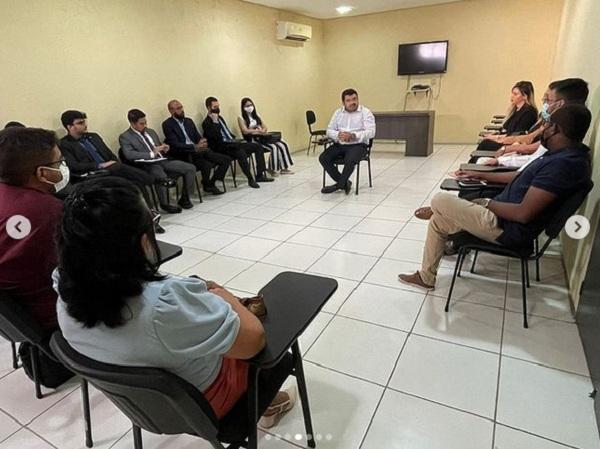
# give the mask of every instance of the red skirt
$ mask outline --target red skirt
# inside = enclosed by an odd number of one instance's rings
[[[221,369],[216,379],[211,385],[203,394],[212,407],[218,419],[223,418],[233,407],[236,403],[247,390],[248,386],[248,363],[242,360],[226,358],[223,358]]]

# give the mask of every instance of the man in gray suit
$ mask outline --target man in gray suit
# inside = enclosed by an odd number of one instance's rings
[[[190,200],[190,195],[193,191],[196,180],[196,170],[194,165],[183,161],[170,159],[165,156],[169,150],[169,146],[161,143],[160,138],[154,130],[147,127],[147,122],[145,113],[138,109],[131,109],[127,116],[131,126],[119,136],[119,141],[122,152],[124,158],[150,174],[158,181],[171,177],[184,176],[184,186],[182,194],[177,206],[170,206],[167,201],[168,190],[162,182],[157,183],[157,191],[161,209],[169,213],[181,213],[181,208],[190,209],[193,205]]]

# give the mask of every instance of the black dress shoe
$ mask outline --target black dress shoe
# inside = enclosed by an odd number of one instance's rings
[[[189,209],[193,208],[193,205],[189,199],[190,198],[182,198],[178,201],[178,204],[181,208],[185,209]]]
[[[347,195],[351,192],[352,188],[352,183],[351,181],[347,181],[346,186],[344,188],[345,194]]]
[[[175,185],[175,180],[174,180],[170,178],[162,178],[158,180],[157,179],[157,183],[165,187],[171,187]]]
[[[179,213],[183,212],[182,211],[182,209],[180,207],[171,205],[163,204],[161,204],[160,207],[164,212],[172,214]]]
[[[154,225],[154,230],[156,234],[162,234],[166,232],[165,230],[159,223],[155,222]]]
[[[274,180],[273,178],[269,178],[263,174],[261,176],[257,176],[256,178],[256,182],[273,182]]]
[[[212,186],[208,186],[203,188],[204,191],[208,193],[211,193],[215,195],[220,195],[224,193],[224,192],[214,185]]]
[[[248,185],[252,188],[260,188],[259,184],[254,180],[253,179],[249,179],[248,181]]]
[[[332,193],[338,190],[338,186],[336,184],[334,185],[326,186],[321,189],[321,193],[326,194]]]

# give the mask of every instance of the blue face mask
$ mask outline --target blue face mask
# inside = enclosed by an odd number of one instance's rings
[[[545,101],[542,105],[542,107],[540,113],[542,120],[547,121],[545,122],[549,121],[551,115],[549,111],[549,104],[546,102]]]

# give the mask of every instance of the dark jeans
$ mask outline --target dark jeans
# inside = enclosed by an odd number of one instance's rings
[[[217,149],[217,152],[227,155],[238,162],[244,174],[249,180],[253,178],[248,161],[248,157],[255,156],[258,177],[263,176],[266,170],[266,165],[264,155],[264,150],[258,143],[240,142],[225,142],[222,146]]]
[[[153,207],[145,186],[151,186],[154,182],[154,177],[143,170],[117,162],[109,167],[108,168],[110,175],[125,178],[136,184],[142,193],[147,204],[151,208]]]
[[[327,148],[319,157],[319,161],[325,170],[336,183],[339,188],[345,187],[356,166],[367,153],[367,145],[363,144],[357,144],[343,145],[336,143]],[[342,172],[340,173],[334,161],[343,158],[344,167]]]

